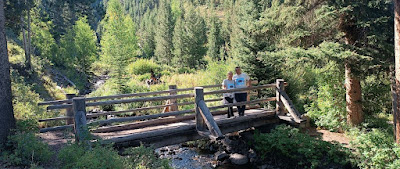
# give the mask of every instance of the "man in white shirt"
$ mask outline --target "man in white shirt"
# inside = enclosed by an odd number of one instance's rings
[[[239,66],[235,68],[235,70],[236,74],[233,77],[234,82],[235,80],[235,88],[245,88],[250,87],[251,82],[250,78],[246,73],[242,73],[241,70],[241,68]],[[243,102],[247,101],[247,91],[241,91],[235,93],[235,98],[236,102]],[[243,106],[237,106],[239,114],[239,116],[244,116],[245,109],[245,105],[241,105]]]

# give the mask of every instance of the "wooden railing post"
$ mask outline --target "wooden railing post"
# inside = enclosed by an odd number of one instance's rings
[[[177,99],[170,99],[169,102],[169,104],[174,104],[170,106],[169,111],[178,111]],[[177,95],[177,86],[175,85],[169,85],[170,96],[171,95]]]
[[[72,107],[68,108],[66,110],[66,116],[70,118],[68,119],[67,119],[66,123],[67,125],[75,123],[74,122],[73,118],[74,116],[74,112]],[[70,100],[74,98],[75,96],[76,98],[76,94],[66,94],[66,99]]]
[[[75,97],[74,99],[73,97],[73,102],[74,118],[74,122],[75,138],[76,142],[82,141],[86,139],[89,135],[88,128],[87,129],[86,111],[86,107],[85,98],[83,97]]]
[[[276,79],[276,114],[278,115],[282,115],[284,113],[284,109],[285,109],[281,99],[281,95],[280,91],[284,91],[284,79]]]
[[[195,96],[195,109],[196,129],[199,131],[204,131],[206,129],[206,125],[204,119],[201,114],[199,106],[199,102],[203,100],[204,100],[204,91],[203,87],[196,87],[194,88]]]

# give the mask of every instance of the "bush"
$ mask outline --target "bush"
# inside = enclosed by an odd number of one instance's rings
[[[309,95],[313,98],[311,103],[305,105],[305,108],[308,113],[307,114],[315,123],[317,126],[326,128],[332,131],[340,131],[347,128],[346,117],[346,112],[345,89],[343,83],[344,79],[340,71],[337,64],[331,63],[320,69],[315,69],[315,74],[318,74],[316,81],[318,85],[314,90],[312,88],[309,92]]]
[[[355,137],[353,141],[351,142],[351,146],[355,149],[354,156],[354,161],[358,167],[363,168],[400,168],[400,147],[394,143],[394,139],[393,134],[384,131],[379,129],[373,129],[370,131],[364,131],[366,130],[358,131],[358,130],[352,133]]]
[[[144,59],[137,59],[136,61],[129,65],[127,69],[130,74],[141,75],[146,73],[150,73],[152,69],[156,74],[160,73],[160,71],[161,67],[156,63],[152,60]]]
[[[364,79],[361,83],[362,87],[363,105],[363,112],[367,115],[372,115],[378,113],[380,113],[391,114],[392,110],[392,101],[390,85],[390,77],[386,74],[388,73],[380,73],[378,74],[374,74],[370,75]]]
[[[139,147],[126,149],[124,153],[127,157],[126,159],[128,164],[129,164],[129,168],[140,168],[140,169],[144,168],[149,169],[158,168],[162,168],[166,169],[171,168],[168,163],[168,160],[162,160],[158,159],[154,152],[152,148],[149,148],[142,146]]]
[[[75,144],[71,144],[61,149],[58,156],[61,161],[62,168],[67,169],[71,169],[69,168],[76,169],[82,168],[89,169],[124,169],[124,161],[122,157],[118,155],[118,152],[114,150],[110,147],[104,147],[97,145],[90,149],[82,145]]]
[[[255,140],[255,150],[260,154],[263,159],[269,158],[270,159],[285,159],[285,162],[280,164],[285,168],[328,168],[335,166],[341,168],[345,165],[350,164],[349,157],[349,151],[345,148],[337,144],[332,144],[309,136],[298,131],[300,130],[285,125],[281,125],[267,134],[257,134],[254,136]],[[291,162],[287,162],[289,158]]]
[[[45,107],[41,106],[38,106],[38,103],[43,101],[43,99],[41,99],[39,94],[34,91],[33,86],[29,85],[25,83],[25,79],[21,76],[19,76],[17,72],[13,71],[12,72],[12,85],[13,99],[13,103],[14,115],[16,119],[38,121],[38,119],[51,117],[56,116],[57,116],[57,113],[51,112],[46,111]],[[46,124],[42,123],[41,125],[42,127]],[[35,126],[38,126],[37,122]]]
[[[8,142],[6,146],[10,151],[6,151],[2,152],[1,157],[2,160],[10,165],[21,165],[28,166],[32,164],[37,164],[35,163],[43,164],[49,161],[53,153],[49,150],[48,145],[40,141],[34,134],[30,132],[26,133],[21,133],[19,132],[14,135],[10,136]]]
[[[118,152],[110,146],[106,146],[96,145],[90,148],[84,145],[71,144],[61,150],[58,156],[61,161],[61,167],[67,169],[71,168],[76,169],[80,168],[91,169],[114,169],[137,168],[170,168],[167,160],[159,160],[151,148],[146,148],[142,146],[135,148],[130,148],[124,151],[123,156],[118,155]]]

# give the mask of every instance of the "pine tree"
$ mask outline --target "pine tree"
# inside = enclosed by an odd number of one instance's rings
[[[106,63],[111,65],[111,75],[117,80],[118,88],[122,93],[124,89],[125,72],[125,68],[134,57],[137,56],[138,50],[136,37],[135,32],[134,24],[130,16],[124,15],[122,7],[119,0],[110,0],[108,3],[106,14],[104,21],[104,34],[101,41],[102,52],[101,56],[101,60]]]
[[[160,62],[169,64],[173,57],[172,53],[173,47],[172,41],[173,31],[173,20],[171,10],[171,8],[168,0],[161,0],[159,3],[159,7],[157,16],[156,20],[155,39],[156,44],[155,47],[155,54],[156,59]]]
[[[236,26],[232,28],[231,38],[232,48],[232,56],[241,67],[248,73],[253,77],[256,77],[259,81],[268,79],[268,74],[270,70],[257,56],[259,52],[263,51],[267,51],[271,47],[270,42],[265,40],[261,40],[264,36],[261,25],[259,24],[260,14],[257,9],[258,8],[253,1],[240,0],[236,2],[235,6],[237,10],[234,16],[236,20],[232,22],[239,22]]]
[[[389,58],[393,58],[393,11],[391,10],[393,2],[389,0],[376,0],[372,1],[368,0],[353,1],[347,0],[330,0],[328,4],[335,8],[340,13],[340,17],[338,17],[338,29],[345,35],[340,41],[349,47],[355,49],[358,54],[374,57],[374,64],[380,65],[383,63],[388,62]],[[361,67],[360,58],[350,56],[346,56],[343,61],[345,69],[346,85],[346,91],[347,113],[348,111],[347,122],[351,125],[357,125],[361,124],[363,120],[362,99],[361,78],[364,71]],[[388,69],[388,64],[382,66]]]
[[[142,20],[140,24],[140,29],[138,30],[140,46],[143,52],[145,58],[150,58],[154,56],[155,44],[155,17],[156,12],[154,11],[147,10],[147,11],[144,15]]]
[[[206,53],[205,42],[206,44],[206,26],[204,20],[194,8],[191,4],[188,4],[184,13],[184,18],[182,22],[180,18],[177,19],[177,27],[174,32],[174,37],[176,44],[174,44],[175,63],[179,66],[186,66],[190,68],[195,68],[200,67],[203,63],[203,58]]]
[[[69,30],[65,36],[61,38],[61,50],[63,55],[64,61],[69,61],[76,65],[77,69],[86,74],[87,75],[89,73],[91,64],[95,61],[97,57],[97,53],[96,38],[94,31],[90,27],[86,17],[80,17],[77,21],[73,27]]]
[[[182,15],[177,17],[174,30],[173,39],[173,43],[174,47],[173,54],[175,56],[173,59],[173,60],[174,65],[178,65],[185,66],[179,63],[183,62],[182,61],[181,59],[186,52],[187,54],[187,49],[185,43],[185,36],[184,19]]]
[[[36,7],[32,9],[31,13],[32,17],[31,28],[32,36],[31,40],[33,51],[32,55],[33,54],[46,58],[50,60],[54,63],[58,65],[60,65],[64,64],[58,57],[57,55],[58,51],[57,52],[58,47],[54,38],[52,34],[51,33],[52,28],[53,30],[53,25],[51,21],[42,21],[48,18],[47,17],[46,13],[36,6]]]
[[[218,18],[215,15],[214,9],[212,8],[208,26],[209,27],[207,45],[207,55],[212,58],[216,60],[219,60],[224,59],[219,57],[220,51],[219,49],[222,44],[221,45],[220,30],[220,22]]]

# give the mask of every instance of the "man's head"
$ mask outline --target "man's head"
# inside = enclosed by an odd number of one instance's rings
[[[235,70],[236,74],[240,75],[242,72],[241,73],[241,69],[238,65],[236,68],[235,66]]]
[[[232,71],[229,71],[227,74],[227,79],[232,79],[233,75]]]

